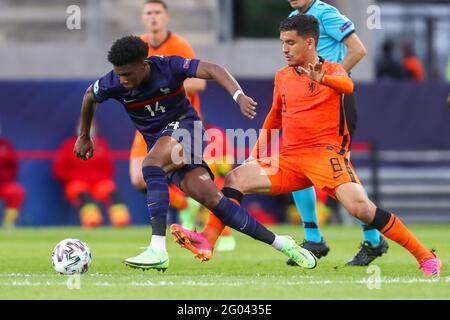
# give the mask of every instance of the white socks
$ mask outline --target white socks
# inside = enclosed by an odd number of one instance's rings
[[[277,235],[275,235],[275,239],[273,243],[272,244],[273,247],[278,250],[279,250],[280,252],[284,245],[286,240],[287,240],[286,237]]]
[[[166,238],[165,236],[161,236],[153,235],[151,239],[150,246],[148,247],[155,249],[166,251]]]

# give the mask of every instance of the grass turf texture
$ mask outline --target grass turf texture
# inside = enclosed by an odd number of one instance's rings
[[[136,255],[142,251],[141,247],[146,246],[149,238],[149,228],[133,227],[122,229],[102,228],[94,230],[83,230],[79,228],[55,228],[0,230],[0,299],[450,299],[450,225],[414,225],[410,228],[427,246],[435,248],[444,265],[440,279],[427,279],[423,277],[414,258],[402,248],[391,241],[389,253],[373,262],[381,269],[381,289],[369,289],[366,280],[373,275],[364,267],[344,267],[345,262],[357,251],[361,233],[357,226],[348,227],[330,226],[322,230],[331,248],[327,257],[320,259],[317,269],[307,270],[285,265],[286,257],[270,247],[236,232],[238,246],[234,252],[220,253],[216,252],[212,261],[200,263],[187,251],[179,248],[168,236],[168,249],[170,257],[170,268],[164,273],[151,270],[145,272],[128,268],[121,263],[124,258]],[[65,238],[79,238],[87,243],[93,255],[93,263],[89,271],[81,276],[81,289],[71,289],[67,287],[67,276],[56,275],[51,264],[51,252],[56,243]],[[277,226],[270,229],[280,234],[291,234],[299,242],[303,236],[300,226]]]

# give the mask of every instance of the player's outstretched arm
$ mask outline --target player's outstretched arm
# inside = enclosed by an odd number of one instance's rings
[[[94,145],[92,140],[90,136],[90,130],[97,104],[92,89],[91,85],[86,91],[83,98],[81,112],[80,129],[80,133],[74,147],[74,154],[79,158],[83,160],[87,160],[93,156],[94,149]]]
[[[354,85],[352,80],[341,66],[332,70],[332,74],[326,74],[325,70],[322,69],[323,65],[320,61],[314,65],[309,64],[307,68],[298,67],[301,71],[311,79],[321,84],[329,87],[335,90],[340,93],[347,94],[353,93]]]
[[[209,80],[215,80],[228,91],[235,101],[239,104],[241,112],[243,115],[251,119],[252,119],[256,116],[256,112],[255,112],[257,104],[252,98],[245,95],[236,79],[224,68],[216,64],[202,61],[200,61],[197,70],[196,77],[199,78]]]

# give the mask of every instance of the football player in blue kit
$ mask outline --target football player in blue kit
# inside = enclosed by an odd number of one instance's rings
[[[176,184],[186,193],[209,209],[225,224],[256,239],[272,246],[286,255],[302,267],[310,269],[316,267],[316,259],[313,254],[299,246],[291,237],[276,235],[257,222],[247,211],[224,195],[225,191],[219,191],[213,181],[213,175],[203,159],[203,151],[206,145],[202,138],[204,131],[202,124],[196,112],[186,96],[183,86],[184,79],[192,77],[215,80],[230,93],[239,106],[241,113],[250,119],[254,118],[257,103],[244,94],[239,84],[227,70],[218,65],[194,59],[187,59],[177,56],[152,56],[147,59],[148,45],[138,37],[128,36],[115,41],[108,54],[108,59],[114,69],[98,80],[86,90],[81,107],[81,130],[73,150],[77,157],[86,160],[94,156],[94,144],[90,137],[90,129],[97,104],[111,98],[122,104],[135,126],[145,138],[149,151],[143,162],[143,174],[147,187],[147,204],[151,219],[152,235],[148,248],[136,257],[125,259],[124,263],[132,268],[166,270],[169,265],[169,257],[165,247],[167,223],[166,219],[169,203],[168,180]],[[198,257],[207,261],[210,257],[202,256],[201,250]],[[213,250],[205,243],[206,254]]]

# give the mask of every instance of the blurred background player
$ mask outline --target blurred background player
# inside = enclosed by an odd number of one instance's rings
[[[114,165],[110,149],[106,140],[97,134],[96,135],[94,127],[90,134],[95,141],[96,149],[96,155],[91,161],[87,162],[77,158],[73,153],[73,146],[76,142],[77,136],[73,136],[66,139],[59,148],[53,166],[53,171],[56,179],[63,184],[65,196],[70,203],[79,210],[80,221],[83,227],[90,228],[101,225],[103,222],[101,211],[96,201],[104,203],[108,209],[108,213],[111,224],[116,227],[121,227],[130,224],[130,217],[127,206],[123,203],[117,191],[116,185],[114,181]]]
[[[320,0],[289,0],[291,7],[295,9],[290,15],[305,14],[314,16],[320,23],[320,35],[317,49],[319,56],[329,61],[340,63],[349,74],[356,65],[366,54],[366,50],[362,42],[356,33],[354,24],[334,7]],[[320,231],[316,211],[316,194],[313,186],[306,189],[293,192],[293,197],[303,222],[305,237],[303,247],[313,252],[319,258],[328,254],[329,248]],[[360,249],[354,257],[348,261],[346,265],[367,265],[387,251],[388,244],[377,230],[358,221],[363,229],[364,239]],[[344,106],[350,141],[349,151],[351,147],[351,139],[355,133],[357,117],[355,97],[353,93],[344,95]],[[288,261],[288,265],[292,265],[292,261]]]
[[[145,33],[139,37],[149,45],[148,56],[156,55],[167,56],[181,56],[185,58],[192,59],[196,57],[195,51],[186,39],[168,29],[168,25],[170,18],[167,2],[159,0],[148,0],[143,4],[141,20],[145,28]],[[170,185],[169,189],[170,193],[171,206],[179,211],[179,217],[183,226],[191,230],[195,229],[197,216],[201,207],[199,203],[193,199],[184,196],[183,192],[173,185]],[[135,187],[141,190],[146,190],[146,184],[142,175],[142,164],[143,160],[147,154],[147,146],[141,134],[136,131],[130,154],[130,175],[132,183]],[[191,78],[184,81],[184,87],[188,98],[202,120],[199,92],[204,91],[206,87],[206,81],[202,79]],[[234,249],[234,238],[231,238],[231,231],[228,227],[224,232],[225,239],[221,239],[217,249],[219,251],[229,251]]]
[[[382,55],[377,64],[377,79],[404,79],[408,78],[408,74],[406,70],[400,62],[396,60],[394,53],[394,44],[391,40],[387,40],[383,43],[382,50]]]
[[[414,50],[414,46],[411,41],[405,40],[402,44],[403,61],[403,65],[409,74],[411,78],[418,82],[425,81],[425,73],[423,65],[420,59],[415,55]]]
[[[4,207],[3,226],[6,228],[14,227],[25,197],[25,190],[16,180],[18,175],[19,167],[17,155],[11,143],[4,138],[0,137],[0,201],[3,201]]]

